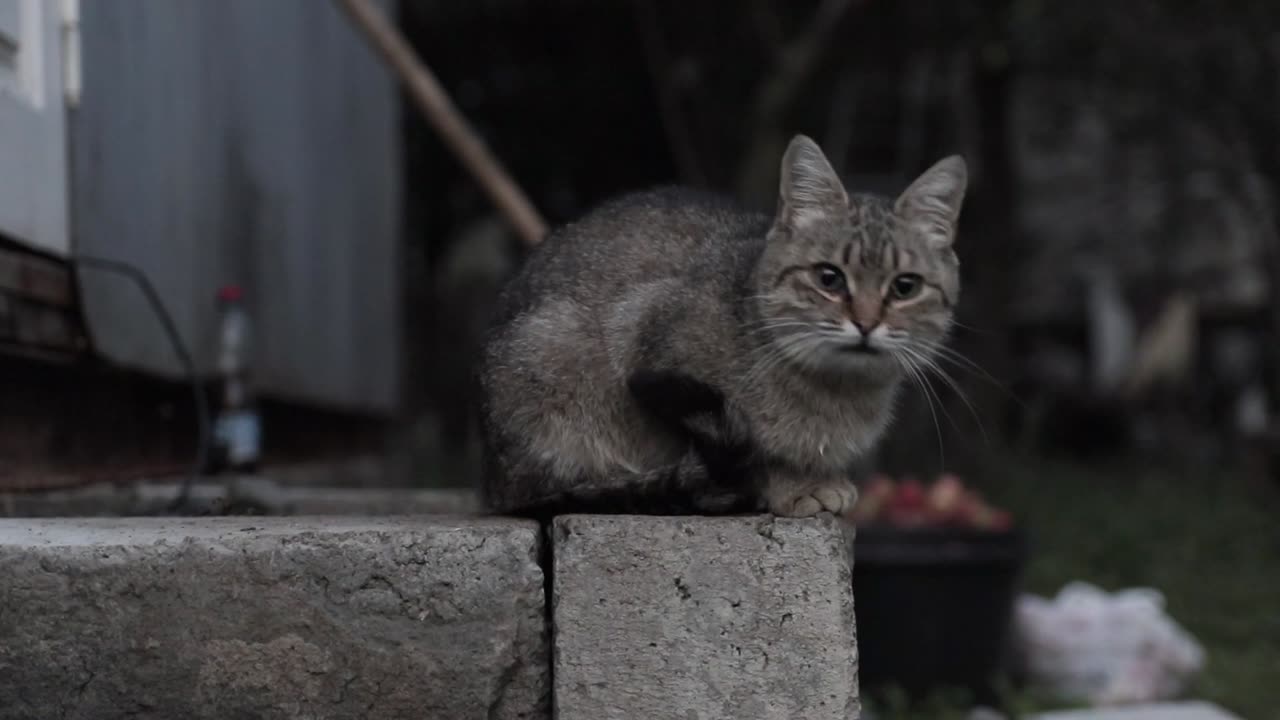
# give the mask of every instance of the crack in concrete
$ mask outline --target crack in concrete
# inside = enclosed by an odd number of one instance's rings
[[[351,675],[348,679],[344,680],[334,701],[334,705],[340,705],[345,702],[347,693],[353,684],[360,679],[360,675],[356,673]]]
[[[757,525],[756,532],[770,544],[780,549],[786,546],[783,540],[777,537],[775,533],[776,525],[776,519],[771,516],[764,516]]]

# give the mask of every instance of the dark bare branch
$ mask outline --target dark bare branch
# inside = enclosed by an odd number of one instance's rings
[[[671,64],[655,3],[650,0],[636,0],[633,4],[637,18],[642,43],[660,110],[659,114],[673,155],[683,180],[696,184],[705,184],[706,178],[702,168],[691,132],[685,119],[678,90],[674,84]]]
[[[785,143],[782,127],[785,116],[808,80],[815,72],[842,20],[853,7],[865,4],[869,0],[824,0],[802,31],[780,51],[774,71],[758,86],[752,106],[749,125],[749,143],[739,175],[739,192],[748,198],[761,199],[772,181],[776,159]]]

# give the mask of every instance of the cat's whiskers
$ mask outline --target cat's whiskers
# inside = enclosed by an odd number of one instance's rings
[[[793,346],[811,342],[813,338],[807,334],[798,333],[788,336],[784,336],[765,346],[765,352],[760,358],[756,359],[744,375],[741,382],[745,386],[749,386],[772,370],[776,365],[786,359]]]
[[[1021,407],[1026,408],[1025,403],[1005,384],[996,378],[978,364],[958,351],[939,342],[921,342],[927,351],[936,355],[939,360],[949,362],[958,369],[966,372],[988,383],[999,390]]]
[[[929,355],[913,347],[908,342],[897,347],[904,356],[909,357],[923,369],[934,374],[950,389],[956,394],[965,405],[973,417],[983,437],[984,443],[989,444],[989,440],[980,416],[967,396],[959,386],[958,382],[948,373]],[[944,414],[950,418],[939,395],[939,402],[943,407]],[[951,424],[959,431],[959,429],[952,418]]]
[[[949,320],[949,324],[969,332],[982,335],[991,335],[990,331],[984,330],[975,326],[969,325],[954,319]]]
[[[807,321],[787,320],[779,321],[763,322],[756,326],[748,325],[751,334],[769,333],[778,330],[790,328],[794,328],[815,329],[815,325]]]
[[[932,383],[929,378],[929,374],[932,370],[936,375],[936,369],[929,363],[928,359],[917,355],[912,359],[916,366],[920,370],[921,374],[938,405],[938,408],[951,426],[956,432],[960,432],[960,428],[954,418],[950,413],[939,391]],[[947,385],[948,388],[954,389],[953,385]]]
[[[999,382],[977,363],[953,348],[940,341],[918,341],[928,352],[934,353],[970,370],[976,373],[995,383]]]
[[[940,461],[945,467],[945,450],[938,417],[933,405],[933,396],[932,389],[923,372],[907,354],[900,355],[896,353],[892,355],[922,391],[935,426],[935,430],[938,443]]]
[[[826,338],[819,331],[809,333],[798,333],[784,337],[772,343],[764,356],[757,360],[743,377],[741,383],[748,387],[774,370],[783,363],[788,361],[802,368],[808,368],[817,350],[824,344]]]

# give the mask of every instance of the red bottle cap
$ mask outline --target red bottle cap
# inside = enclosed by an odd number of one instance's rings
[[[237,285],[228,285],[219,289],[217,296],[218,301],[225,303],[242,301],[243,296],[243,291],[241,287]]]

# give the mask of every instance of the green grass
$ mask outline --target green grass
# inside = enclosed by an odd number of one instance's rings
[[[1280,489],[1257,484],[1230,470],[1211,471],[1164,467],[1151,463],[1119,463],[1104,467],[1016,458],[991,463],[985,477],[971,479],[992,501],[1011,510],[1031,534],[1033,548],[1024,583],[1026,591],[1053,596],[1067,581],[1085,580],[1108,590],[1147,585],[1165,593],[1168,613],[1206,647],[1207,667],[1187,695],[1215,702],[1248,720],[1280,720]],[[885,720],[958,717],[945,699],[910,713],[903,708],[875,708]],[[1013,708],[1025,712],[1047,708],[1047,704],[1030,696],[1014,696]]]

